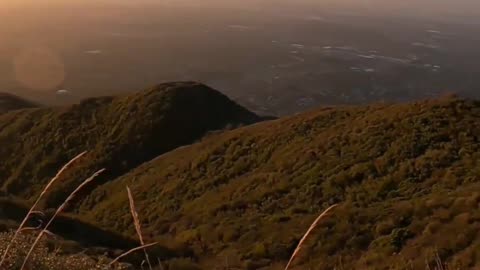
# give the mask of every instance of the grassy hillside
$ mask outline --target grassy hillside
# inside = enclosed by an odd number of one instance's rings
[[[104,167],[109,169],[96,183],[98,185],[125,173],[142,163],[180,146],[191,144],[208,132],[226,127],[252,123],[260,120],[260,118],[241,107],[220,93],[206,86],[191,82],[162,84],[142,92],[122,97],[114,97],[92,98],[70,107],[33,109],[10,112],[0,115],[0,181],[0,185],[5,193],[26,199],[32,199],[59,168],[75,155],[86,150],[90,151],[80,166],[78,166],[54,188],[47,199],[47,206],[58,205],[59,200],[64,199],[78,183],[87,177],[95,170]]]
[[[480,102],[449,98],[405,104],[325,108],[282,119],[256,123],[262,119],[244,109],[216,91],[197,83],[169,83],[130,96],[95,98],[66,108],[36,108],[0,114],[0,181],[4,195],[30,200],[68,159],[85,150],[90,150],[88,155],[49,191],[45,205],[52,208],[80,181],[95,170],[105,167],[109,172],[81,195],[70,213],[59,218],[51,230],[58,235],[85,245],[105,246],[112,250],[133,247],[136,239],[125,186],[131,186],[147,242],[159,241],[163,258],[189,257],[204,269],[226,268],[231,269],[282,269],[303,234],[319,213],[332,204],[341,204],[314,232],[294,264],[300,269],[424,269],[439,259],[449,264],[452,269],[478,269],[480,264]],[[0,201],[0,218],[19,221],[26,210],[24,204],[3,197]],[[172,269],[196,269],[188,259],[171,262]],[[222,132],[209,132],[229,126],[235,127],[244,124],[252,125]]]
[[[11,94],[5,93],[1,93],[0,91],[0,114],[10,111],[15,110],[27,108],[32,108],[37,107],[37,105],[31,102]]]
[[[134,194],[147,238],[167,243],[183,243],[194,250],[196,259],[207,269],[228,263],[232,267],[257,267],[286,261],[304,232],[319,213],[334,202],[342,204],[318,229],[296,262],[303,269],[332,269],[336,266],[348,269],[425,269],[426,262],[433,264],[437,256],[456,269],[480,268],[480,165],[480,102],[446,98],[440,100],[394,105],[383,104],[358,107],[326,108],[292,117],[257,124],[205,138],[199,143],[169,152],[94,190],[82,203],[80,211],[84,218],[101,226],[134,237],[134,227],[129,221],[128,199],[124,187],[129,184]]]

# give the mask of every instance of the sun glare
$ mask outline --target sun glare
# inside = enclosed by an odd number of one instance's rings
[[[65,77],[65,68],[61,57],[51,50],[46,48],[29,48],[21,51],[21,52],[14,60],[14,67],[15,77],[18,82],[32,90],[51,90],[60,85],[63,81]]]

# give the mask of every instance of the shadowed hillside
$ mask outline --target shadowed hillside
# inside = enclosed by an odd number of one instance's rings
[[[95,190],[82,204],[82,216],[103,227],[134,236],[133,225],[125,221],[129,215],[125,185],[130,185],[137,198],[145,231],[149,239],[186,244],[195,250],[195,254],[208,269],[228,259],[231,267],[285,262],[309,225],[322,210],[334,203],[342,204],[318,229],[297,263],[317,269],[329,269],[342,265],[346,269],[415,269],[425,269],[425,261],[434,263],[437,254],[443,261],[461,269],[480,266],[477,254],[480,249],[480,210],[480,169],[480,103],[449,98],[439,100],[397,105],[378,105],[358,107],[326,108],[292,117],[258,124],[211,136],[194,145],[170,152]]]
[[[220,93],[206,86],[191,82],[163,84],[138,93],[122,97],[91,98],[71,107],[30,109],[0,115],[0,177],[2,189],[9,194],[29,199],[40,190],[61,165],[77,154],[86,150],[90,151],[82,164],[74,169],[51,193],[47,200],[49,205],[58,205],[58,201],[65,198],[66,194],[71,192],[76,185],[96,170],[103,167],[108,168],[107,174],[97,181],[97,185],[129,171],[140,164],[164,153],[183,145],[191,144],[210,131],[224,128],[228,125],[233,126],[252,123],[260,120],[260,118],[241,107]]]
[[[26,108],[30,108],[37,107],[37,105],[29,101],[23,99],[14,95],[13,95],[6,93],[1,93],[0,91],[0,114],[10,111],[22,109]]]

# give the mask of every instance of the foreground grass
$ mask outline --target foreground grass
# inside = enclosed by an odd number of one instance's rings
[[[38,204],[54,185],[58,179],[62,178],[66,172],[76,166],[78,162],[85,156],[86,152],[83,152],[75,157],[60,169],[56,175],[50,180],[38,197],[36,201],[29,210],[17,229],[1,239],[4,246],[0,249],[2,256],[0,263],[0,267],[7,269],[55,269],[92,269],[96,268],[109,269],[121,269],[125,267],[118,261],[122,258],[138,250],[144,250],[148,264],[150,270],[153,270],[146,249],[158,243],[145,244],[142,237],[138,215],[134,207],[133,197],[127,186],[128,194],[131,199],[130,203],[132,210],[133,221],[138,228],[141,246],[130,250],[117,257],[106,264],[91,260],[86,256],[58,256],[59,248],[52,252],[44,247],[40,246],[47,235],[53,235],[48,229],[55,219],[67,206],[82,189],[96,179],[101,173],[105,171],[104,169],[98,171],[88,178],[77,187],[57,209],[45,226],[41,226],[37,228],[27,227],[27,223],[34,213],[44,214],[37,209]],[[35,232],[40,231],[36,234],[29,234],[25,238],[25,232]],[[28,236],[34,236],[33,242],[29,240]],[[25,250],[29,250],[24,254]]]
[[[82,254],[64,254],[60,248],[56,248],[49,244],[49,242],[44,239],[42,239],[33,251],[30,257],[28,264],[27,269],[44,270],[66,270],[64,269],[76,270],[106,269],[108,259],[100,257],[95,258]],[[6,257],[4,264],[1,269],[15,270],[20,269],[29,250],[35,239],[36,235],[29,233],[22,233],[17,236]],[[5,232],[0,234],[0,252],[4,252],[14,235],[14,232]]]

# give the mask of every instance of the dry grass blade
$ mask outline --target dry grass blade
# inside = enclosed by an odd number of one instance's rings
[[[127,190],[129,201],[130,208],[132,217],[133,217],[135,229],[139,238],[140,242],[141,245],[145,245],[142,234],[140,221],[138,216],[138,212],[136,210],[134,199],[131,191],[129,187],[127,185]],[[148,253],[146,249],[146,247],[144,250],[146,261],[150,270],[152,270],[152,266],[150,262]]]
[[[158,242],[153,242],[155,243],[146,244],[132,249],[122,254],[116,258],[111,262],[110,261],[109,266],[111,266],[116,263],[122,258],[130,254],[139,250],[145,249],[147,248],[158,244]]]
[[[310,227],[304,235],[297,246],[284,270],[288,270],[291,264],[298,254],[302,246],[306,239],[310,234],[313,230],[319,223],[331,210],[337,206],[339,204],[335,204],[326,209],[323,213],[318,216],[316,220],[312,223]]]
[[[20,232],[31,231],[36,231],[42,229],[39,227],[25,227],[21,229],[20,228]]]
[[[42,216],[40,217],[45,217],[45,214],[41,211],[32,211],[31,214],[32,215],[36,214],[37,215]]]
[[[43,197],[50,188],[61,176],[68,169],[78,160],[88,152],[85,151],[75,157],[71,160],[59,170],[57,174],[53,177],[41,193],[35,202],[32,206],[14,234],[12,238],[6,248],[2,256],[0,263],[0,267],[2,266],[6,258],[6,257],[18,235],[21,231],[32,214],[38,212],[34,210]]]
[[[160,259],[160,258],[157,257],[158,265],[160,269],[160,270],[164,270],[163,264],[162,263]]]
[[[25,258],[22,267],[19,269],[23,270],[25,267],[32,252],[44,234],[48,233],[48,229],[51,224],[54,220],[63,210],[66,206],[75,196],[81,189],[92,181],[106,169],[102,169],[95,173],[89,178],[87,179],[73,191],[60,207],[59,207],[43,229],[44,230],[41,230],[39,234],[35,240]]]
[[[437,268],[435,269],[440,270],[445,270],[444,264],[443,264],[439,254],[438,252],[435,252],[435,259],[437,266]]]

